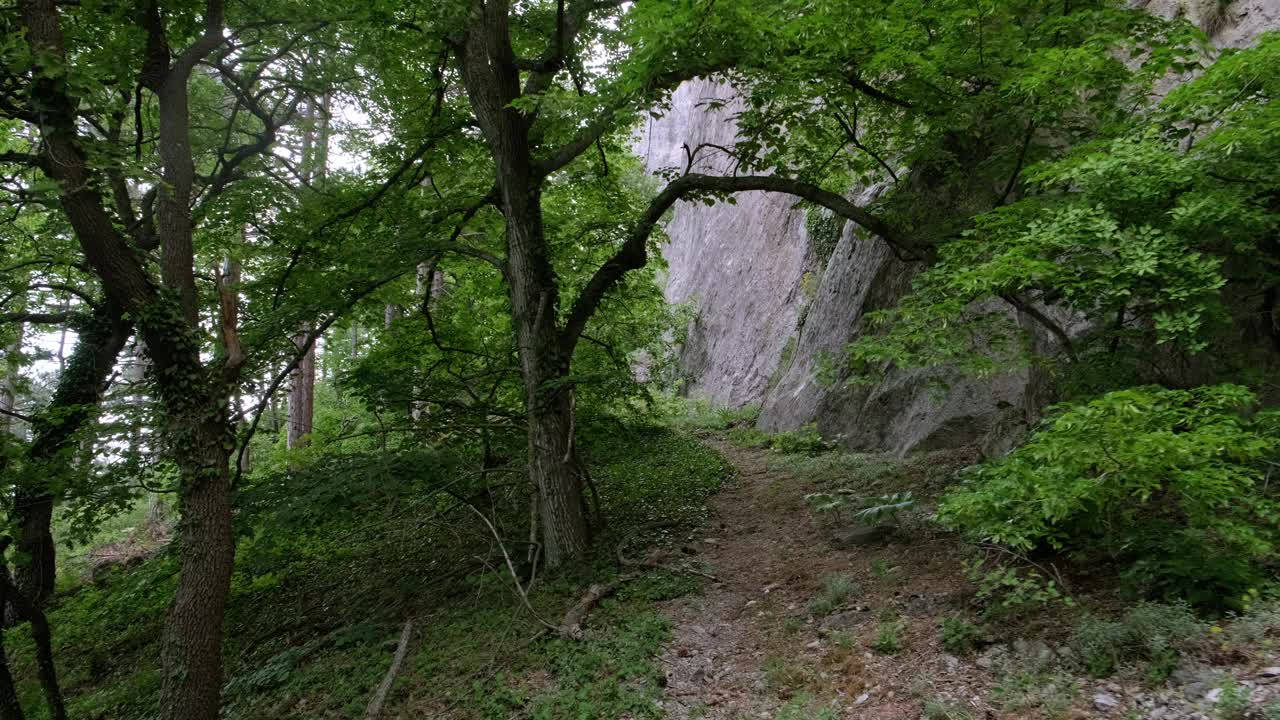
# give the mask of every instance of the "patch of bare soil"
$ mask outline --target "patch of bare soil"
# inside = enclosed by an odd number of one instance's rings
[[[964,586],[953,542],[927,538],[901,538],[898,542],[843,550],[833,549],[815,527],[805,506],[804,495],[813,489],[800,480],[767,468],[768,451],[740,449],[719,441],[710,441],[737,468],[737,478],[713,502],[713,518],[695,547],[721,581],[703,594],[672,601],[665,609],[676,625],[675,638],[662,658],[669,676],[664,706],[670,718],[771,718],[797,711],[805,719],[826,708],[831,717],[920,718],[919,694],[964,694],[972,684],[960,659],[945,657],[936,647],[938,614],[960,598],[955,590]],[[834,575],[848,575],[860,589],[848,605],[820,620],[809,609],[809,603],[821,594],[825,580]],[[904,648],[891,656],[871,650],[883,627],[890,625]]]

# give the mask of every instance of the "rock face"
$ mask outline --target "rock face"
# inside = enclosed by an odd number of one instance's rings
[[[807,232],[806,213],[788,196],[764,193],[739,194],[735,205],[678,205],[666,230],[670,242],[662,249],[669,267],[665,294],[670,302],[691,304],[697,309],[679,356],[685,393],[723,407],[761,406],[760,427],[772,431],[794,430],[814,422],[822,434],[853,450],[911,451],[977,445],[988,455],[1006,451],[1036,418],[1047,397],[1036,373],[1022,370],[980,380],[939,371],[894,371],[872,386],[819,382],[818,370],[828,358],[839,358],[847,345],[863,331],[866,313],[892,305],[908,290],[919,265],[897,260],[886,244],[846,225],[829,257],[822,257]],[[673,95],[670,110],[644,127],[636,144],[651,173],[665,167],[685,168],[688,150],[706,144],[733,146],[736,135],[734,116],[740,106],[731,87],[708,79],[688,82]],[[1266,29],[1280,28],[1280,0],[1239,0],[1222,7],[1217,0],[1150,0],[1136,3],[1164,17],[1183,15],[1202,25],[1219,47],[1245,47]],[[728,174],[732,170],[723,154],[706,146],[696,154],[695,170]],[[859,203],[873,200],[885,188],[877,186],[855,190]],[[939,392],[940,379],[949,389]]]
[[[738,407],[762,401],[803,308],[801,278],[812,263],[804,228],[804,213],[793,210],[794,199],[784,195],[754,192],[738,195],[736,204],[696,205],[681,202],[665,230],[670,241],[662,250],[670,269],[665,293],[669,303],[694,305],[698,310],[681,353],[680,363],[690,396],[704,397],[719,406]],[[651,173],[667,167],[684,168],[687,162],[686,150],[708,143],[729,147],[734,144],[737,130],[732,118],[741,107],[729,85],[698,79],[685,84],[675,92],[669,113],[648,123],[637,145]],[[728,175],[732,169],[723,153],[705,147],[697,153],[695,170]]]

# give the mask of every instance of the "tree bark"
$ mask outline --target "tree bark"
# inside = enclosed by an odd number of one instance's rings
[[[0,633],[0,720],[25,720],[12,675],[10,671],[4,643],[3,633]],[[0,608],[6,607],[7,601],[7,584],[0,584]]]
[[[32,602],[14,583],[10,577],[7,568],[0,567],[0,605],[6,603],[13,608],[17,617],[30,623],[32,636],[36,649],[37,673],[45,698],[51,720],[67,720],[67,715],[57,675],[56,665],[53,654],[51,629],[43,610]],[[10,539],[6,538],[0,541],[0,555],[2,555]]]
[[[180,457],[181,513],[176,535],[181,563],[181,573],[162,639],[162,666],[164,670],[160,699],[160,717],[164,720],[216,720],[220,713],[223,673],[222,650],[223,626],[234,559],[229,457],[235,442],[223,410],[218,418],[196,424]]]
[[[288,398],[288,422],[286,446],[289,450],[305,446],[313,429],[314,393],[316,373],[315,343],[311,343],[293,373]],[[293,341],[300,351],[307,342],[310,330],[295,335]]]

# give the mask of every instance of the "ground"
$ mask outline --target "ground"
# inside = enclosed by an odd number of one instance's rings
[[[666,716],[674,720],[772,718],[873,718],[878,720],[1053,717],[1074,718],[1280,718],[1280,659],[1269,636],[1280,628],[1262,628],[1260,645],[1215,666],[1191,655],[1166,683],[1142,683],[1122,675],[1101,680],[1073,670],[1068,647],[1053,642],[1052,622],[1016,621],[1003,627],[1027,631],[1032,639],[983,638],[968,652],[950,652],[941,645],[943,619],[976,619],[977,597],[963,567],[968,552],[961,540],[932,528],[923,518],[925,506],[889,541],[836,550],[806,502],[806,494],[822,488],[812,472],[789,472],[795,466],[765,449],[739,448],[719,438],[707,439],[736,469],[736,479],[712,501],[712,517],[684,550],[698,554],[719,582],[663,606],[673,623],[673,637],[660,658],[668,682],[661,703]],[[958,461],[954,455],[923,459],[924,473],[887,472],[901,482],[936,481]],[[871,468],[895,468],[893,458],[865,457]],[[873,473],[863,475],[871,485],[887,485]],[[1206,634],[1223,625],[1204,625]],[[930,487],[915,487],[927,497]]]
[[[580,640],[549,634],[514,590],[501,547],[466,508],[433,492],[434,484],[459,472],[430,456],[357,457],[261,484],[242,488],[242,534],[227,626],[226,720],[342,720],[361,716],[388,667],[407,618],[415,630],[382,716],[383,720],[430,717],[448,720],[838,720],[1011,720],[1018,718],[1125,720],[1280,720],[1280,607],[1263,603],[1239,617],[1205,618],[1173,606],[1139,604],[1121,596],[1101,567],[1063,567],[1062,580],[1073,601],[1030,595],[1000,614],[996,596],[982,598],[964,565],[976,557],[973,547],[929,520],[934,501],[976,457],[964,449],[900,458],[834,452],[806,433],[763,438],[760,433],[715,431],[634,425],[584,433],[607,524],[593,560],[525,585],[530,606],[542,620],[559,621],[593,584],[616,588],[586,618]],[[157,640],[177,567],[171,553],[149,546],[117,570],[83,567],[79,581],[60,591],[49,614],[72,717],[88,720],[150,720],[160,684]],[[874,520],[893,533],[851,534],[849,513],[821,511],[824,497],[904,498],[906,508]],[[18,625],[4,635],[29,719],[44,718],[27,628]],[[509,544],[528,530],[526,497],[518,485],[499,516]],[[137,523],[122,518],[112,543],[137,536]]]

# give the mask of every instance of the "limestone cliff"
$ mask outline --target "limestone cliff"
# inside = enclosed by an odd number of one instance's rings
[[[848,224],[827,258],[814,248],[821,245],[808,236],[806,215],[788,196],[752,193],[739,196],[736,205],[679,205],[666,229],[670,241],[663,250],[669,266],[666,293],[669,302],[693,304],[697,311],[679,358],[687,394],[726,407],[761,406],[760,427],[772,431],[793,430],[812,421],[827,438],[837,438],[846,448],[900,452],[977,444],[989,453],[1003,451],[1035,420],[1046,399],[1042,384],[1033,372],[1019,371],[981,380],[937,372],[894,371],[872,387],[818,381],[818,371],[825,358],[837,357],[862,330],[866,313],[890,305],[903,295],[919,267],[896,259],[881,240],[862,237]],[[707,143],[731,147],[737,134],[733,118],[738,107],[731,87],[707,79],[688,82],[675,93],[669,110],[643,127],[638,146],[650,170],[686,165],[685,149]],[[1223,6],[1216,0],[1151,0],[1137,4],[1164,17],[1183,15],[1202,25],[1219,47],[1245,47],[1264,30],[1280,28],[1280,0],[1239,0]],[[727,162],[703,149],[697,167],[705,172],[727,172]],[[861,202],[872,200],[883,187],[857,189]],[[944,380],[949,390],[940,393],[938,380]]]

